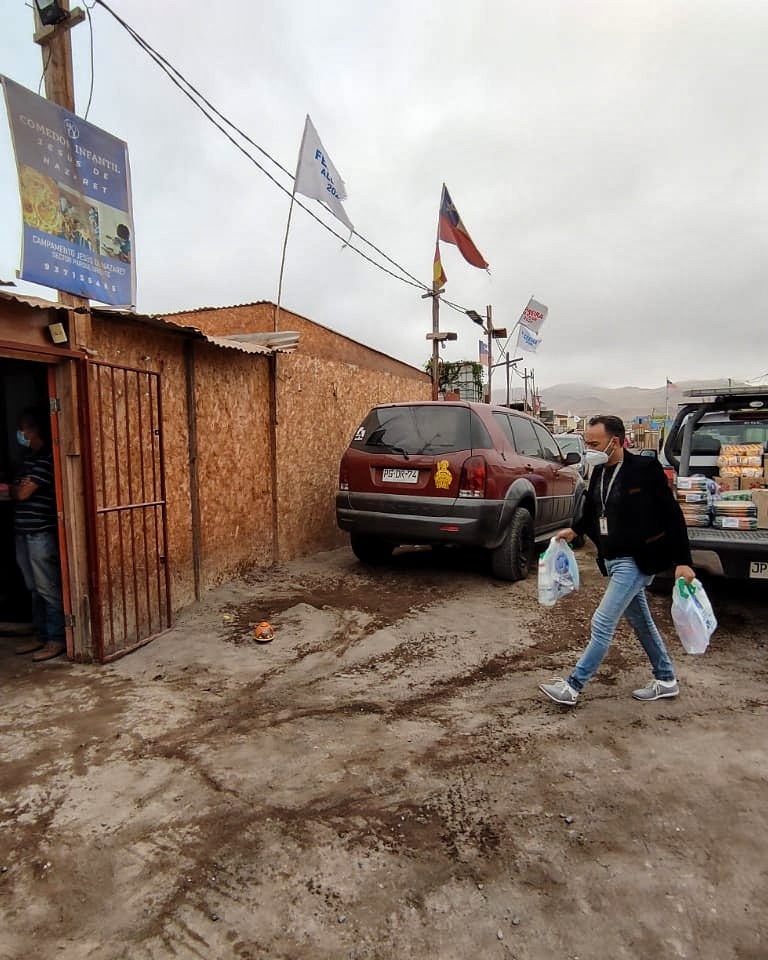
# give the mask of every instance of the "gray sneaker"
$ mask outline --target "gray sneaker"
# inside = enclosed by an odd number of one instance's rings
[[[571,706],[576,704],[578,698],[579,692],[572,687],[567,681],[561,678],[554,678],[552,682],[548,684],[540,684],[539,688],[547,697],[558,704]]]
[[[679,693],[679,685],[677,680],[667,681],[652,679],[645,687],[633,691],[632,696],[636,699],[643,701],[651,701],[663,698],[670,698],[677,697]]]

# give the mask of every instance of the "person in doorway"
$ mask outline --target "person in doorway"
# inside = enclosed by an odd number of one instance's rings
[[[568,679],[555,678],[552,682],[540,684],[541,692],[558,704],[572,706],[601,663],[609,648],[620,618],[624,616],[636,634],[651,664],[653,677],[646,686],[633,692],[635,699],[646,701],[675,697],[679,694],[678,679],[663,640],[652,618],[645,593],[655,574],[674,566],[676,579],[682,576],[688,584],[694,579],[686,526],[681,510],[670,489],[663,470],[656,458],[647,458],[627,452],[623,444],[625,432],[621,418],[606,415],[591,417],[585,436],[588,459],[594,464],[583,515],[572,527],[560,531],[554,536],[569,542],[579,535],[587,534],[597,547],[599,569],[610,578],[605,593],[592,619],[590,642]]]
[[[50,660],[65,651],[65,626],[62,594],[61,571],[58,543],[58,526],[52,455],[48,434],[48,422],[39,411],[29,408],[22,412],[18,422],[17,439],[25,454],[16,482],[9,489],[15,504],[14,526],[17,563],[30,594],[35,638],[15,649],[18,654],[32,653],[35,661]]]

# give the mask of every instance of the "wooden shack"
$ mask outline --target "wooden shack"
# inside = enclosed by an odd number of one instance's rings
[[[274,306],[264,303],[155,318],[99,308],[79,313],[52,302],[0,291],[0,409],[6,440],[0,442],[0,473],[13,469],[15,420],[24,406],[45,404],[50,409],[60,513],[60,537],[70,658],[83,661],[112,659],[151,639],[171,624],[175,612],[202,596],[206,589],[252,568],[265,566],[342,543],[335,524],[334,503],[339,456],[369,406],[387,400],[429,399],[428,375],[297,315],[282,312],[282,330],[269,328]],[[11,576],[14,561],[9,536],[13,522],[0,514],[0,553]],[[66,340],[53,343],[55,324],[60,324]]]

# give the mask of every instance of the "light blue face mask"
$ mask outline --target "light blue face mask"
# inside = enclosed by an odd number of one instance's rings
[[[24,431],[20,430],[17,430],[16,438],[19,445],[26,448],[30,448],[30,441],[25,435]]]

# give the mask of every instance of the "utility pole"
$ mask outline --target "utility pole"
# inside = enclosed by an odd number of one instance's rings
[[[58,5],[67,16],[54,26],[43,26],[36,8],[34,8],[35,24],[35,33],[33,38],[41,47],[47,99],[73,113],[75,106],[72,54],[70,29],[85,19],[85,12],[80,8],[69,11],[69,0],[58,0]],[[89,300],[58,290],[58,301],[69,309],[70,340],[75,345],[88,348],[91,338]]]
[[[508,408],[510,404],[510,368],[514,368],[516,373],[516,363],[524,358],[522,357],[517,357],[511,360],[510,357],[509,352],[506,352],[504,364],[503,364],[506,368],[506,404]],[[497,366],[503,366],[500,362]]]
[[[494,328],[492,320],[492,306],[487,304],[486,311],[486,316],[481,316],[476,310],[467,310],[465,311],[472,321],[481,327],[487,339],[488,390],[487,395],[487,402],[492,403],[492,396],[491,392],[493,363],[492,344],[494,339],[501,339],[506,338],[507,332],[505,328]]]
[[[432,401],[439,400],[439,355],[440,343],[444,345],[445,341],[457,341],[457,334],[453,332],[439,332],[439,297],[442,291],[437,281],[433,281],[432,290],[422,295],[422,299],[432,298],[432,332],[426,335],[426,339],[432,341]]]

